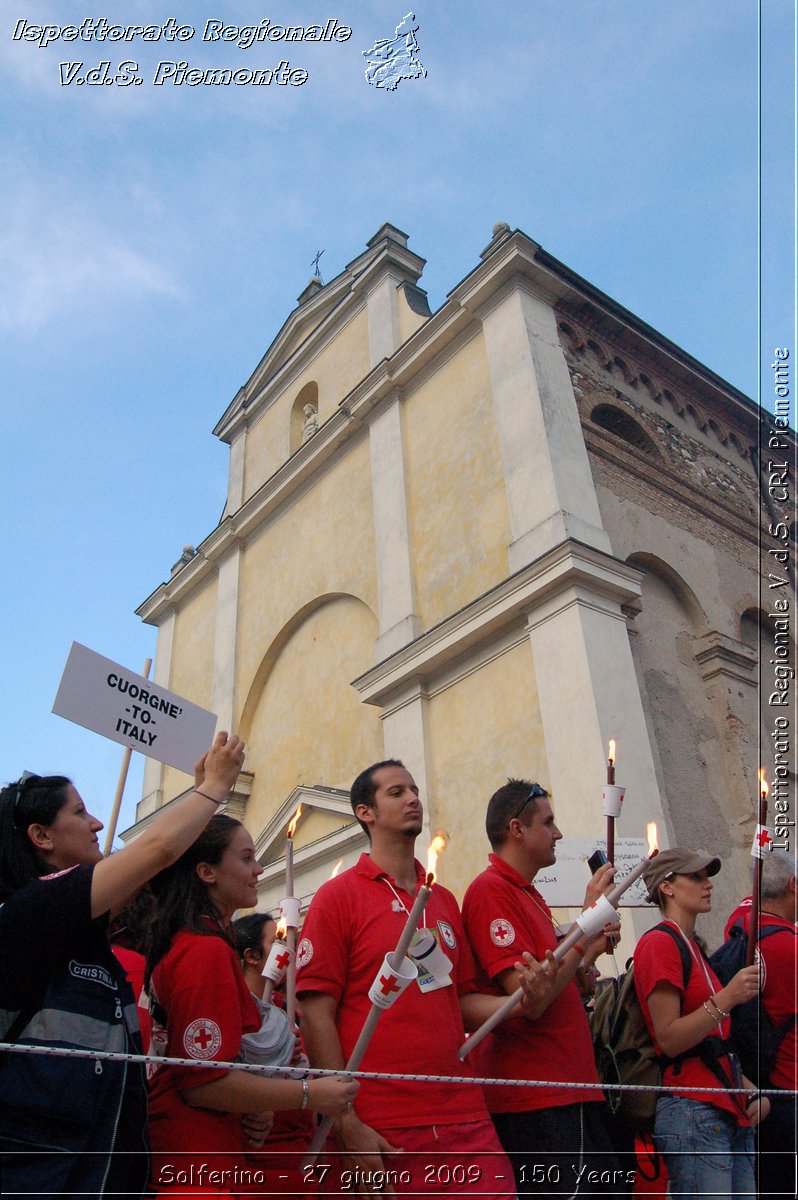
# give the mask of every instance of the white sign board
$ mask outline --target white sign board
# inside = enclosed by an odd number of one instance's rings
[[[52,711],[57,714],[147,756],[191,774],[197,761],[212,743],[217,722],[216,716],[100,655],[77,642],[73,642]]]
[[[550,907],[570,907],[581,908],[591,874],[587,860],[597,848],[606,851],[606,840],[600,838],[592,839],[564,837],[556,845],[557,861],[552,866],[541,869],[535,877],[534,884]],[[615,881],[620,882],[641,860],[649,855],[646,839],[621,839],[615,838]],[[637,879],[620,899],[620,907],[650,907],[645,900],[647,889],[641,878]]]

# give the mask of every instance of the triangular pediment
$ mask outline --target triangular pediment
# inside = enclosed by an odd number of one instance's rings
[[[390,272],[398,279],[416,284],[426,262],[407,248],[407,235],[386,222],[369,242],[365,251],[345,267],[341,273],[327,284],[321,284],[314,276],[298,298],[298,306],[290,313],[247,382],[239,390],[213,431],[221,440],[230,441],[242,420],[249,420],[285,386],[293,370],[317,352],[324,343],[365,307],[367,290],[383,273]]]
[[[312,786],[298,785],[287,797],[258,837],[253,833],[257,858],[265,866],[259,885],[259,909],[275,912],[285,894],[286,834],[288,826],[301,804],[302,808],[294,835],[294,894],[300,898],[302,911],[306,910],[315,890],[332,875],[340,862],[339,870],[354,865],[362,852],[368,848],[368,839],[353,815],[347,791],[316,785]]]

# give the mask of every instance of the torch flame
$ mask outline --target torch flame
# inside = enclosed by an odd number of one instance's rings
[[[444,850],[447,844],[447,836],[440,832],[435,835],[430,844],[428,852],[427,865],[427,874],[431,879],[428,885],[434,882],[436,865],[439,854]]]
[[[758,775],[760,787],[760,793],[763,798],[767,798],[769,794],[769,788],[765,776],[765,768],[759,768]]]
[[[608,764],[614,764],[616,756],[616,739],[610,739],[608,749]]]
[[[286,836],[289,838],[293,838],[295,832],[297,827],[302,810],[302,803],[300,803],[290,823],[289,823]]]
[[[658,853],[658,845],[657,828],[655,822],[648,822],[646,832],[648,843],[649,853],[649,857],[652,857]]]
[[[276,932],[275,935],[276,939],[286,940],[287,932],[287,923],[283,917],[281,916],[277,922]]]
[[[340,858],[334,867],[330,876],[330,880],[331,879],[335,878],[340,870],[343,864],[343,858]]]

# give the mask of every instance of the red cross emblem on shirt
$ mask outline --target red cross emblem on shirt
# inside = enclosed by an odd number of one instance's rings
[[[290,954],[286,951],[284,951],[276,956],[275,963],[278,969],[282,970],[286,968],[290,960]]]
[[[199,1027],[194,1034],[193,1039],[194,1044],[199,1046],[202,1051],[205,1051],[207,1047],[213,1040],[213,1035],[204,1027]]]
[[[761,848],[766,847],[772,840],[767,829],[763,829],[756,835],[756,840]]]
[[[511,931],[507,925],[503,924],[497,924],[494,928],[494,932],[497,939],[502,942],[506,941],[511,935]]]
[[[379,978],[380,988],[382,995],[387,996],[392,993],[397,993],[401,990],[395,979],[391,976],[385,977],[384,976]]]

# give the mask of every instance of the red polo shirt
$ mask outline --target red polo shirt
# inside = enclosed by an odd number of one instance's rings
[[[477,1046],[469,1057],[480,1076],[572,1083],[598,1083],[589,1026],[577,985],[572,980],[535,1022],[519,1016],[503,1022]],[[544,958],[546,949],[556,949],[557,940],[549,908],[535,887],[503,859],[491,853],[489,866],[470,884],[463,902],[463,919],[474,955],[485,982],[478,976],[478,989],[501,995],[501,989],[493,982],[499,974],[519,961],[523,951],[529,951],[538,961]],[[490,1112],[521,1112],[588,1101],[605,1101],[601,1091],[564,1088],[511,1088],[496,1086],[485,1090]]]
[[[785,933],[774,933],[759,941],[758,947],[762,963],[763,979],[761,1002],[772,1022],[778,1028],[795,1015],[798,992],[798,935],[794,924],[776,915],[762,911],[760,915],[760,926],[778,926],[784,928]],[[795,1023],[780,1044],[770,1081],[774,1087],[798,1091],[798,1034]],[[750,926],[751,910],[739,906],[732,915],[736,919],[742,918],[743,929],[747,935]]]
[[[297,993],[318,992],[334,997],[337,1005],[336,1023],[345,1060],[349,1057],[371,1007],[367,993],[386,955],[396,947],[414,899],[364,853],[355,866],[321,886],[311,904],[297,951]],[[367,1071],[470,1077],[472,1071],[459,1060],[456,1052],[465,1038],[458,996],[474,991],[473,964],[456,902],[450,892],[435,883],[421,923],[437,934],[441,946],[452,962],[451,985],[423,994],[414,980],[390,1008],[382,1012],[360,1069]],[[416,1126],[466,1123],[488,1117],[479,1086],[362,1080],[356,1108],[363,1121],[380,1130]],[[424,869],[416,862],[418,883],[424,882]]]

